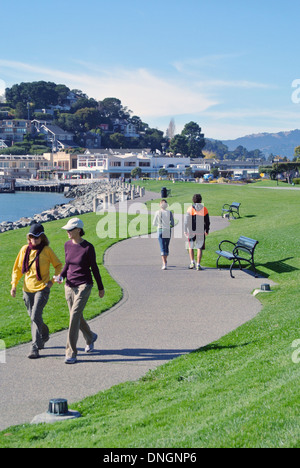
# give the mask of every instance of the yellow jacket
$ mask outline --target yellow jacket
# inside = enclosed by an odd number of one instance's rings
[[[39,259],[40,270],[42,281],[37,280],[36,262],[33,263],[29,271],[25,275],[23,289],[26,292],[37,292],[43,290],[47,285],[50,280],[50,264],[54,266],[56,276],[60,274],[62,269],[62,264],[53,251],[49,246],[45,246],[40,254]],[[16,288],[22,276],[22,267],[26,250],[28,245],[23,246],[18,255],[13,268],[11,286]],[[29,262],[30,263],[36,258],[36,250],[31,250]]]

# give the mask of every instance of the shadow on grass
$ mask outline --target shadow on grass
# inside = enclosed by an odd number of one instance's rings
[[[262,263],[258,264],[258,267],[262,267],[269,270],[273,271],[279,274],[289,273],[297,271],[299,271],[299,269],[291,265],[284,263],[290,260],[294,259],[294,257],[288,257],[281,260],[270,262]]]
[[[256,264],[256,273],[258,278],[269,278],[270,274],[269,275],[266,271],[262,271],[260,268],[274,272],[278,274],[282,274],[291,273],[299,270],[299,268],[293,266],[286,263],[284,263],[288,261],[294,259],[294,257],[288,257],[281,260],[274,261],[270,262]],[[254,277],[255,275],[253,270],[249,265],[241,263],[243,267],[243,272],[248,274]],[[230,265],[222,265],[221,269],[230,269]],[[239,266],[237,265],[233,268],[233,272],[239,270]]]
[[[250,341],[252,342],[241,343],[243,344],[229,345],[220,345],[217,343],[213,343],[200,348],[192,353],[201,353],[215,350],[232,349],[240,348],[248,346],[256,342],[257,341]]]

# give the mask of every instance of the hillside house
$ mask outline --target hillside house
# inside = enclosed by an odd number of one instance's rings
[[[31,132],[32,127],[30,120],[19,120],[0,120],[0,139],[10,143],[22,142],[26,134]]]
[[[35,120],[32,122],[35,128],[37,133],[41,133],[46,136],[48,144],[52,147],[52,151],[55,152],[60,150],[65,149],[76,147],[73,140],[74,138],[74,133],[68,132],[53,124],[42,121]]]

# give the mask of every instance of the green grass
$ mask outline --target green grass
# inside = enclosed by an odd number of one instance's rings
[[[258,296],[264,306],[262,312],[252,320],[219,340],[191,354],[177,359],[149,373],[137,382],[128,382],[72,405],[72,409],[80,411],[83,418],[62,424],[34,426],[17,426],[0,433],[0,447],[221,447],[299,447],[300,440],[299,417],[299,391],[300,365],[292,362],[292,341],[300,339],[299,318],[300,290],[299,212],[300,193],[296,191],[281,191],[257,188],[256,184],[252,186],[230,186],[183,184],[169,184],[173,195],[169,203],[188,203],[195,191],[202,193],[204,202],[212,215],[220,215],[222,204],[237,201],[242,203],[242,218],[231,223],[225,231],[210,234],[204,259],[205,266],[215,267],[216,251],[219,241],[224,239],[235,240],[241,233],[259,240],[256,259],[259,270],[278,284],[272,294]],[[160,190],[161,186],[168,186],[167,182],[145,184],[148,189]],[[14,242],[15,233],[8,233],[6,247]],[[17,313],[15,307],[10,314]]]

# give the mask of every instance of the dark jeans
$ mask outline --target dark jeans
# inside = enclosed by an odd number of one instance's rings
[[[170,237],[165,237],[165,232],[163,235],[163,232],[159,232],[158,235],[159,245],[160,243],[161,255],[163,256],[167,256],[169,255],[169,251]]]
[[[29,315],[31,320],[32,346],[32,350],[42,349],[45,341],[49,338],[49,330],[47,326],[43,321],[43,316],[42,318],[43,311],[49,299],[50,290],[47,286],[44,290],[33,293],[30,293],[23,291],[23,298]]]

